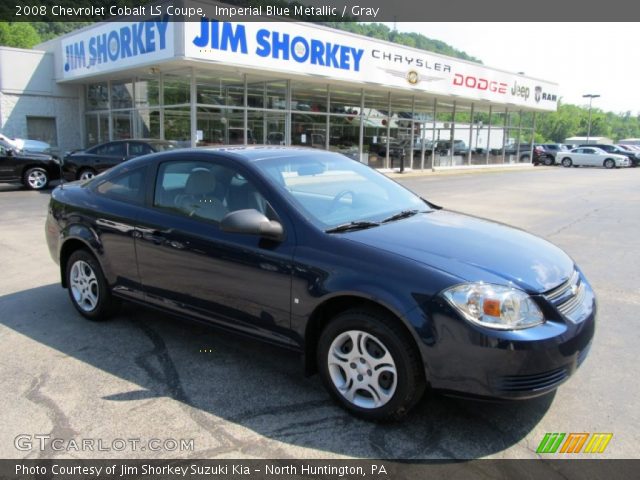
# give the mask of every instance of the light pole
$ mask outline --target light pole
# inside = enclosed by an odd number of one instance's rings
[[[592,106],[592,102],[593,98],[597,98],[601,96],[598,94],[586,94],[582,96],[584,97],[582,98],[589,98],[589,109],[588,124],[588,128],[587,139],[586,143],[589,144],[590,135],[591,129],[591,122]]]

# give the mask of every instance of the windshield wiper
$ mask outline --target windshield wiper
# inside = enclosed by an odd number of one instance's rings
[[[375,222],[367,221],[355,221],[343,224],[325,230],[326,233],[339,233],[348,231],[365,229],[373,227],[379,226],[379,223]]]
[[[420,212],[420,211],[416,209],[412,209],[410,210],[404,210],[389,217],[381,221],[381,223],[386,223],[405,218],[415,215]]]

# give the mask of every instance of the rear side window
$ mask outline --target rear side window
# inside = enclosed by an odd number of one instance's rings
[[[130,170],[102,182],[96,187],[96,191],[100,194],[111,199],[134,204],[143,204],[144,202],[146,167],[142,167],[134,170]]]
[[[139,156],[155,152],[148,144],[138,142],[129,142],[129,156]]]
[[[116,143],[110,143],[100,146],[96,147],[88,152],[98,155],[121,156],[123,157],[126,156],[126,144],[123,142]]]

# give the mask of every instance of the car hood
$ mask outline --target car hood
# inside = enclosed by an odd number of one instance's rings
[[[409,258],[428,266],[436,268],[458,277],[462,280],[504,284],[512,283],[530,293],[540,293],[550,290],[568,279],[575,268],[572,259],[559,248],[540,238],[516,228],[479,218],[444,210],[436,210],[368,229],[344,234],[344,238]]]

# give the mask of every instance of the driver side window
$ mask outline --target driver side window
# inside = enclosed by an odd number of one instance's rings
[[[187,161],[172,161],[161,164],[158,171],[154,196],[154,207],[169,211],[187,217],[219,223],[226,214],[233,211],[245,209],[255,209],[269,217],[270,208],[264,198],[253,185],[247,179],[234,169],[209,162],[185,160]]]

